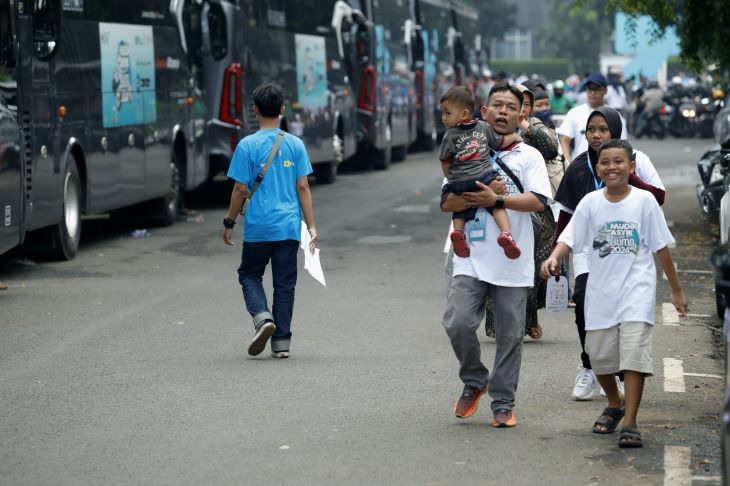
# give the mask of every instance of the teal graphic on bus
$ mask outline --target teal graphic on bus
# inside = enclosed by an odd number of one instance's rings
[[[156,117],[155,72],[153,30],[151,26],[145,26],[99,22],[99,29],[103,118],[104,128],[151,123],[155,123]]]
[[[325,41],[323,37],[301,34],[295,34],[298,101],[302,108],[312,110],[322,109],[327,106],[328,96],[326,62]]]

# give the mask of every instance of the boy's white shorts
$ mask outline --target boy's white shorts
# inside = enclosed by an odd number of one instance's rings
[[[627,321],[606,329],[594,330],[587,330],[585,345],[586,352],[589,356],[592,368],[596,374],[611,374],[621,371],[633,371],[653,375],[653,367],[652,350],[653,330],[654,326],[645,322]]]

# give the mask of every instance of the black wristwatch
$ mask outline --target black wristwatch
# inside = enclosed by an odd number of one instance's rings
[[[227,217],[224,217],[223,222],[223,226],[228,229],[232,229],[235,225],[236,224],[235,220],[231,219]]]
[[[504,207],[504,197],[500,195],[498,195],[494,204],[494,208],[495,208],[499,209]]]

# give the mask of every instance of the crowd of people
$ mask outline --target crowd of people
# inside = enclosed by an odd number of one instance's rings
[[[673,305],[682,316],[688,313],[688,304],[672,262],[669,246],[673,241],[660,207],[664,200],[664,186],[648,155],[633,149],[626,140],[626,123],[621,113],[627,105],[609,106],[626,99],[624,91],[615,86],[615,80],[594,72],[583,79],[584,102],[568,100],[560,90],[551,100],[546,84],[529,78],[516,85],[504,80],[491,85],[478,115],[483,121],[471,116],[469,103],[463,103],[461,120],[447,120],[453,88],[441,97],[446,133],[440,157],[445,176],[441,201],[442,211],[453,212],[455,222],[468,212],[469,218],[454,225],[450,235],[455,250],[447,256],[447,300],[442,322],[459,363],[459,376],[465,388],[453,407],[457,418],[472,417],[483,394],[490,394],[494,428],[516,426],[515,399],[525,334],[539,340],[542,335],[537,310],[545,305],[545,280],[553,275],[568,274],[567,259],[572,252],[575,281],[572,294],[581,361],[572,392],[575,400],[591,400],[598,392],[609,401],[591,429],[596,434],[613,433],[623,419],[618,441],[619,448],[643,446],[637,418],[645,378],[653,373],[651,349],[656,283],[653,256],[655,252],[671,285]],[[482,360],[477,331],[486,315],[486,332],[497,341],[491,373]],[[551,105],[567,110],[559,128],[554,128]],[[521,251],[517,255],[509,253],[505,236]],[[495,137],[482,135],[491,129],[503,138],[494,148]],[[470,173],[461,171],[466,163]]]

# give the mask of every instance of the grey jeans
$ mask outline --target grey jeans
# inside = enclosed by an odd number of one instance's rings
[[[460,365],[459,375],[464,384],[479,388],[489,384],[489,393],[492,398],[492,411],[503,408],[513,408],[519,378],[526,313],[527,287],[505,287],[493,285],[468,276],[458,275],[452,279],[447,298],[447,302],[442,321]],[[496,332],[496,350],[491,378],[487,367],[481,362],[481,348],[477,335],[477,331],[485,312],[486,293],[490,293],[494,303],[494,313]]]

